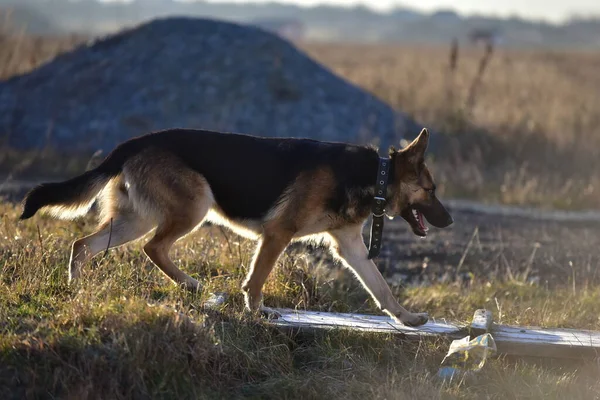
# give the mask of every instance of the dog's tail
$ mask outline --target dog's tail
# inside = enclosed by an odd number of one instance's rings
[[[87,214],[100,192],[112,178],[120,174],[124,163],[132,154],[131,149],[138,146],[124,146],[127,142],[112,151],[99,166],[78,176],[63,182],[40,184],[28,192],[23,201],[23,210],[20,220],[31,218],[38,210],[46,211],[54,217],[62,219],[72,219]]]

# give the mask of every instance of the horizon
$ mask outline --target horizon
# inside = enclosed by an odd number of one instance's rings
[[[342,7],[364,6],[378,12],[384,12],[399,8],[409,8],[424,12],[434,12],[438,10],[451,10],[465,16],[480,15],[503,18],[515,17],[532,20],[541,20],[553,23],[560,23],[576,17],[600,17],[600,3],[595,0],[584,0],[558,1],[530,0],[526,1],[518,0],[506,0],[502,2],[483,2],[476,0],[423,0],[419,1],[409,0],[403,1],[391,0],[269,0],[203,0],[208,3],[221,3],[260,4],[277,3],[295,5],[305,7],[312,7],[320,5],[328,5]],[[174,0],[182,2],[193,2],[196,0]],[[104,1],[124,1],[122,0],[100,0]]]

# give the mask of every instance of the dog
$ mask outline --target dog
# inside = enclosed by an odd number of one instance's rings
[[[382,311],[406,326],[420,326],[428,321],[427,313],[411,313],[399,304],[375,264],[369,257],[362,235],[362,229],[370,214],[380,157],[374,147],[296,138],[267,138],[240,134],[188,129],[169,129],[140,136],[121,143],[95,168],[66,181],[38,185],[25,195],[21,219],[28,219],[40,210],[60,219],[72,219],[87,213],[96,201],[99,207],[99,226],[95,233],[73,241],[69,266],[69,282],[78,278],[85,263],[101,251],[119,246],[139,238],[156,228],[153,236],[143,248],[146,255],[173,282],[192,290],[200,290],[200,283],[180,270],[170,259],[168,253],[174,243],[207,221],[224,226],[243,236],[257,240],[258,244],[247,276],[242,286],[247,311],[256,312],[269,309],[262,302],[262,287],[281,254],[291,242],[318,238],[328,244],[334,256],[351,269]],[[403,149],[390,148],[385,212],[389,219],[400,215],[409,225],[415,235],[425,237],[428,231],[425,222],[442,229],[453,223],[453,219],[436,196],[436,185],[424,160],[430,133],[424,128],[415,140]]]

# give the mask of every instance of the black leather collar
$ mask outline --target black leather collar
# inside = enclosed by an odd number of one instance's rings
[[[388,158],[380,158],[379,163],[372,208],[372,221],[368,260],[378,256],[381,250],[383,230],[386,201],[386,194],[389,175],[389,171],[391,160]]]

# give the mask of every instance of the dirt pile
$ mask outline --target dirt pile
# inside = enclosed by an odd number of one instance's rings
[[[253,27],[205,19],[167,18],[154,21],[78,48],[29,73],[0,83],[0,134],[12,147],[27,149],[49,146],[68,151],[82,151],[109,150],[120,141],[149,131],[174,127],[201,128],[248,133],[266,136],[289,136],[365,143],[384,136],[396,144],[404,135],[412,137],[421,129],[413,121],[359,88],[340,78],[279,37]]]

